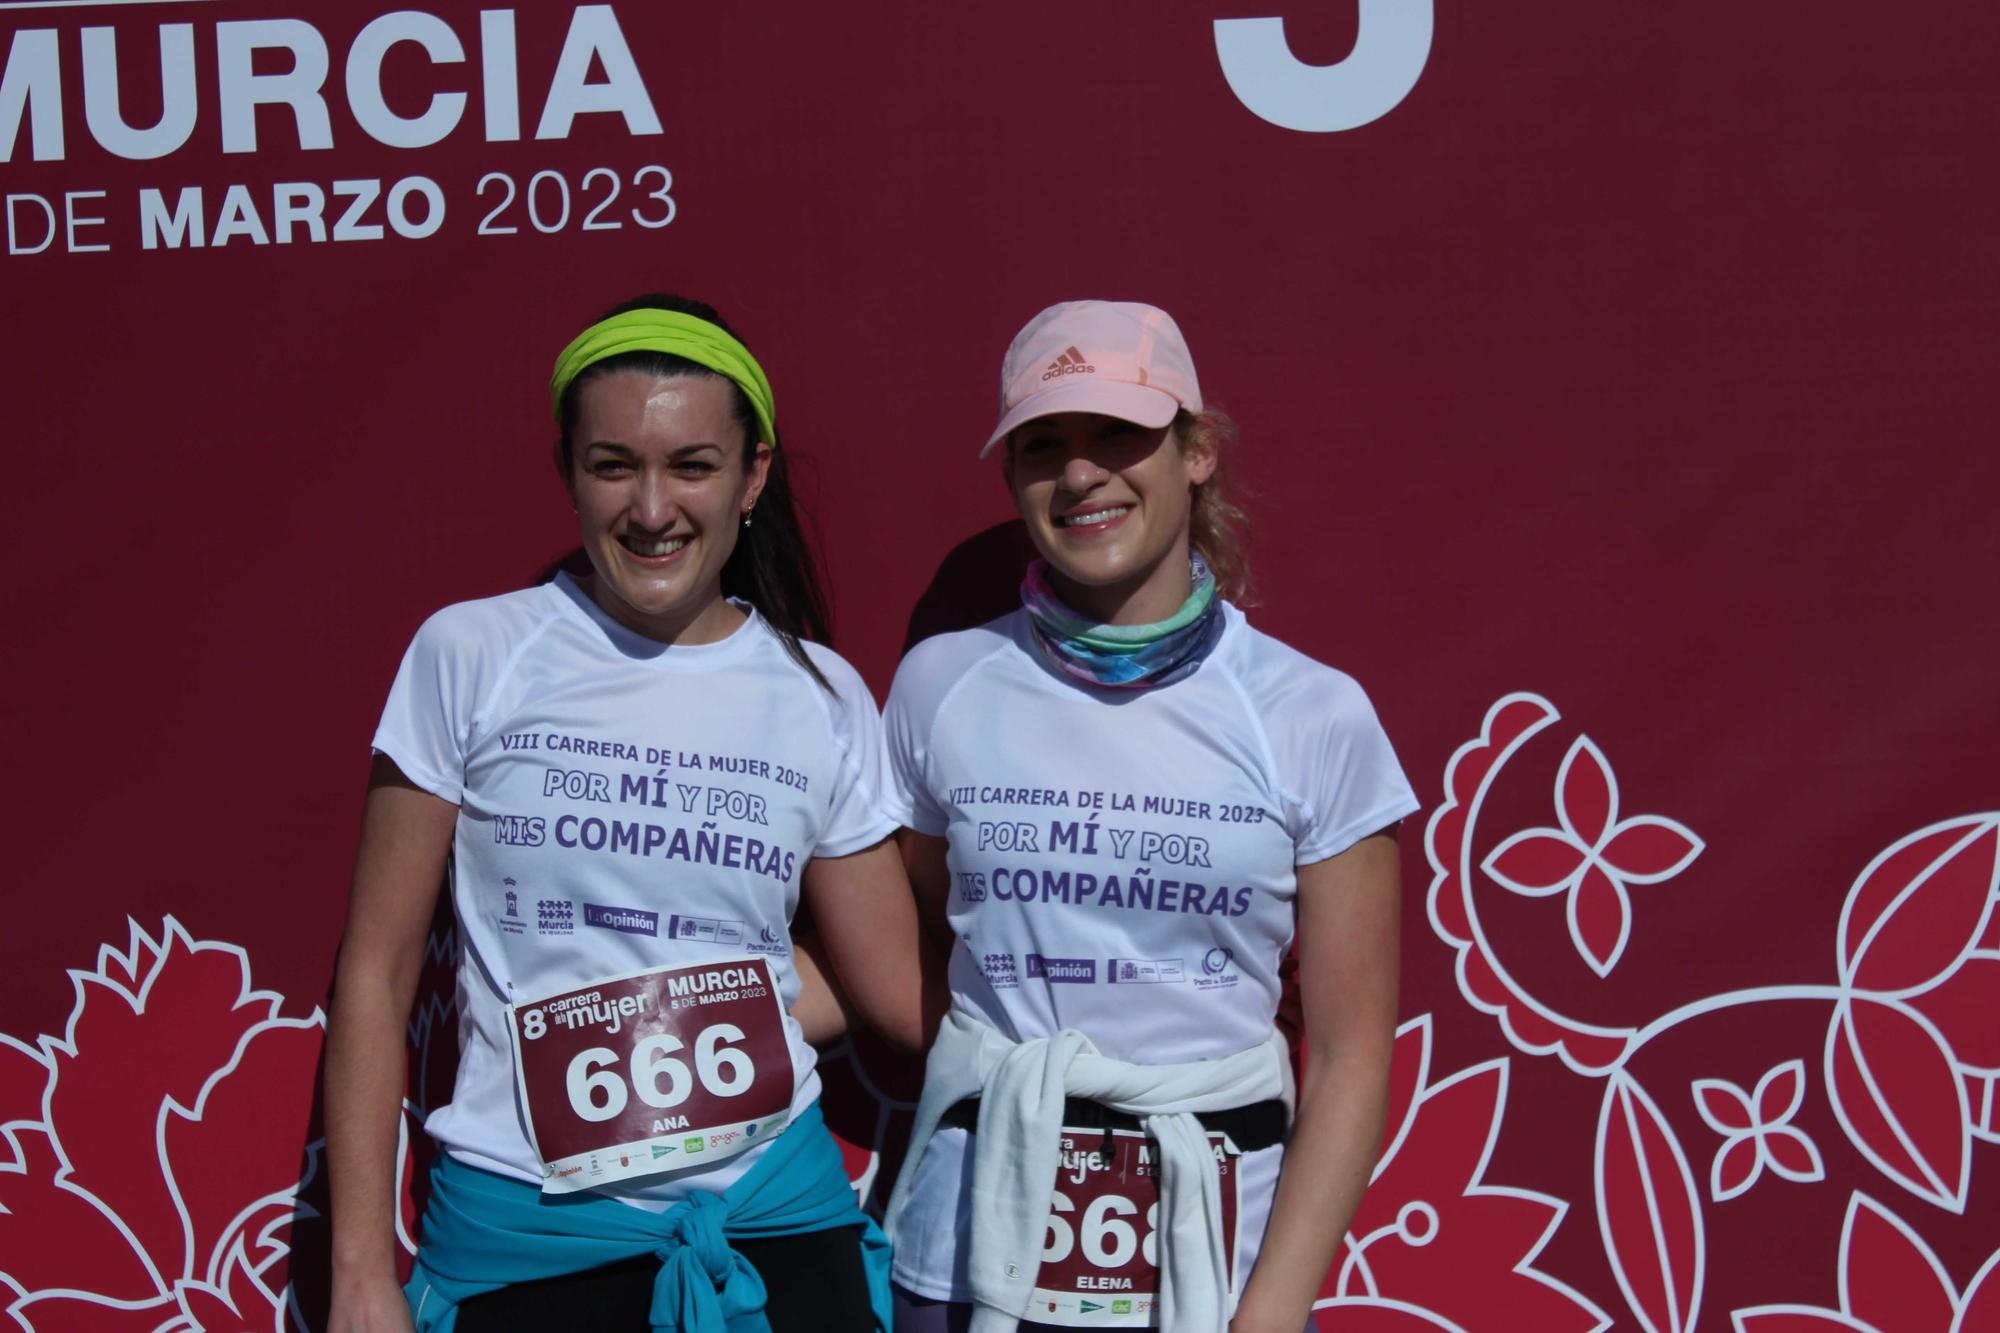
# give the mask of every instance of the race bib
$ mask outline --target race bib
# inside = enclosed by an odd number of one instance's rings
[[[1152,1139],[1138,1131],[1065,1128],[1040,1268],[1027,1317],[1036,1322],[1067,1327],[1148,1327],[1155,1322],[1159,1281],[1156,1231],[1159,1221],[1159,1147]],[[1237,1155],[1227,1148],[1224,1134],[1207,1135],[1218,1168],[1229,1290],[1235,1290],[1238,1195]]]
[[[532,1141],[543,1164],[543,1192],[567,1193],[625,1179],[725,1160],[783,1131],[795,1086],[776,980],[764,959],[741,959],[662,969],[607,980],[507,1008],[514,1039],[517,1082]]]

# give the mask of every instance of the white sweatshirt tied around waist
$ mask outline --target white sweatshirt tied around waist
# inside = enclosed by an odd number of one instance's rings
[[[946,1017],[931,1050],[906,1158],[886,1211],[885,1227],[892,1241],[922,1156],[946,1109],[969,1096],[979,1097],[977,1128],[973,1138],[969,1281],[975,1305],[971,1333],[1011,1333],[1028,1311],[1038,1272],[1053,1183],[1056,1178],[1065,1098],[1086,1099],[1135,1117],[1160,1147],[1162,1223],[1156,1232],[1161,1279],[1159,1328],[1165,1333],[1212,1333],[1227,1326],[1235,1304],[1229,1288],[1218,1172],[1197,1112],[1217,1112],[1279,1097],[1290,1112],[1295,1097],[1288,1049],[1282,1035],[1221,1059],[1162,1065],[1133,1064],[1101,1055],[1086,1036],[1072,1029],[1017,1044],[978,1018],[955,1008]]]

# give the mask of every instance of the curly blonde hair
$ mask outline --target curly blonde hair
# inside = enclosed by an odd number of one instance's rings
[[[1197,414],[1181,410],[1172,427],[1184,453],[1207,451],[1216,462],[1210,479],[1192,488],[1189,541],[1210,567],[1221,595],[1240,605],[1253,605],[1248,550],[1249,518],[1233,496],[1237,489],[1231,482],[1227,461],[1239,439],[1235,423],[1220,410],[1208,409]]]

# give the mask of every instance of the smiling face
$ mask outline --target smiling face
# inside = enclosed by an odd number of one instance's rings
[[[1031,539],[1048,563],[1056,590],[1073,609],[1108,624],[1146,624],[1173,616],[1191,591],[1188,562],[1191,487],[1206,481],[1215,469],[1211,451],[1186,448],[1172,427],[1149,428],[1101,414],[1063,413],[1028,421],[1008,436],[1004,471]]]
[[[641,371],[618,370],[578,385],[575,416],[569,437],[571,464],[566,480],[579,520],[581,541],[595,572],[590,594],[607,613],[633,631],[665,642],[706,643],[726,636],[743,618],[721,595],[721,572],[736,544],[743,515],[755,504],[769,467],[770,447],[759,442],[746,465],[745,432],[735,416],[735,386],[721,377],[694,374],[663,378]]]

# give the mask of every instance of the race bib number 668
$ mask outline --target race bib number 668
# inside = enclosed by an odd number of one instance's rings
[[[774,976],[767,960],[755,958],[662,969],[600,982],[510,1007],[517,1081],[534,1145],[543,1163],[543,1191],[556,1194],[727,1159],[783,1130],[793,1094],[793,1070]]]
[[[1044,1249],[1027,1316],[1039,1324],[1078,1328],[1143,1328],[1157,1325],[1159,1289],[1160,1164],[1154,1142],[1138,1131],[1063,1128],[1060,1163],[1045,1227]],[[1239,1158],[1220,1132],[1208,1136],[1220,1188],[1221,1216],[1229,1290],[1235,1291]]]

